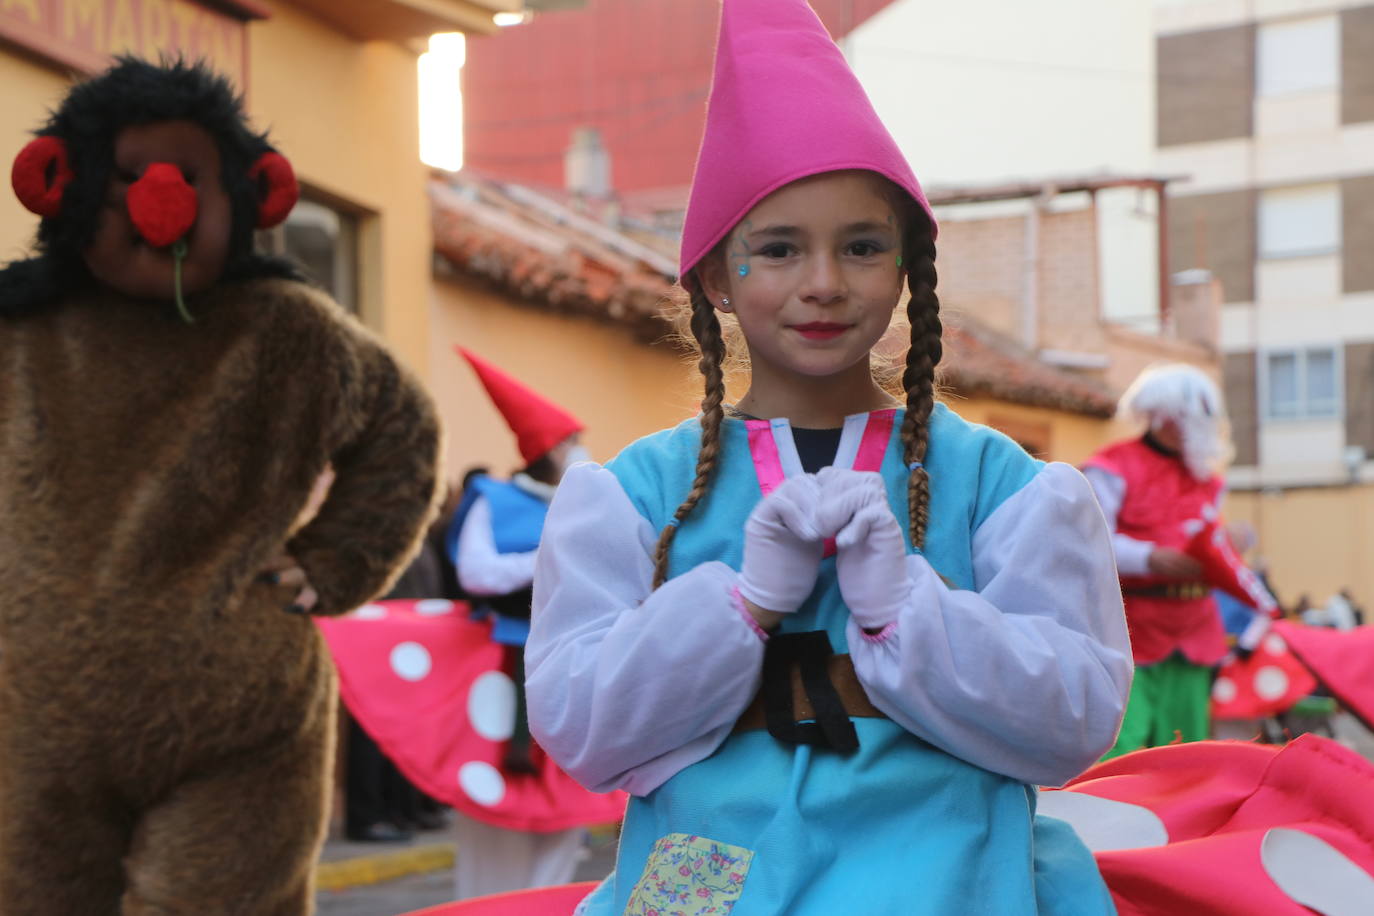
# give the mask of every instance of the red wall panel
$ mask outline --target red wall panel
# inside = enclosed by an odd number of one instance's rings
[[[699,143],[711,73],[720,4],[706,0],[589,0],[583,9],[542,14],[528,24],[469,41],[467,63],[463,71],[465,150],[466,165],[487,176],[537,186],[563,186],[563,156],[576,127],[597,127],[611,153],[613,184],[621,193],[682,186],[689,183]],[[810,0],[832,35],[843,35],[894,0]]]

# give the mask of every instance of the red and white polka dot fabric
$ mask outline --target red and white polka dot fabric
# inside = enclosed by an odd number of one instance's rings
[[[548,833],[583,825],[616,822],[622,817],[626,799],[623,793],[595,794],[584,789],[535,746],[535,774],[504,772],[501,766],[504,747],[515,731],[516,687],[504,665],[505,649],[490,640],[490,624],[469,619],[466,605],[444,600],[404,601],[371,603],[344,617],[316,619],[338,667],[341,696],[356,720],[415,785],[433,797],[478,820],[501,828]]]
[[[1212,718],[1217,719],[1239,719],[1244,720],[1264,718],[1284,712],[1316,688],[1317,682],[1309,671],[1290,650],[1280,633],[1270,631],[1248,658],[1233,660],[1221,668],[1212,685]]]
[[[1341,704],[1344,708],[1362,721],[1368,729],[1374,730],[1374,626],[1366,625],[1347,630],[1308,626],[1290,621],[1278,621],[1273,627],[1287,642],[1292,651]]]
[[[1133,752],[1096,765],[1062,789],[1041,791],[1038,813],[1068,821],[1092,850],[1121,916],[1344,916],[1374,914],[1374,765],[1341,744],[1314,735],[1304,735],[1284,747],[1218,740],[1172,745]]]

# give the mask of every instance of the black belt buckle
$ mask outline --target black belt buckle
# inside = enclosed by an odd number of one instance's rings
[[[856,730],[844,708],[842,699],[829,678],[827,665],[833,649],[826,631],[810,631],[798,633],[779,633],[771,635],[765,648],[762,689],[767,730],[777,741],[831,748],[842,753],[853,753],[859,746]],[[798,722],[793,702],[791,671],[794,665],[798,666],[803,687],[815,714],[814,722]]]

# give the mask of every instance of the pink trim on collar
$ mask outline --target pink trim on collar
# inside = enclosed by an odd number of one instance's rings
[[[767,420],[745,420],[751,454],[762,495],[766,497],[785,480],[786,475],[783,469],[779,452],[773,433],[771,422]]]

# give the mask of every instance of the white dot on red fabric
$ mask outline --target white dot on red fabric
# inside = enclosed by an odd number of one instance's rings
[[[1165,846],[1169,843],[1169,834],[1161,818],[1148,808],[1135,804],[1103,798],[1072,790],[1045,790],[1040,793],[1036,814],[1067,821],[1092,852]]]
[[[1218,677],[1213,684],[1212,692],[1212,696],[1215,701],[1223,704],[1232,702],[1235,698],[1238,691],[1235,684],[1229,677]]]
[[[506,792],[506,784],[500,772],[492,765],[479,761],[470,761],[459,768],[458,779],[460,786],[466,795],[479,804],[486,806],[492,806],[501,802]]]
[[[444,599],[427,599],[416,602],[415,613],[426,616],[439,616],[449,614],[453,611],[455,605],[452,601]]]
[[[408,641],[400,643],[393,648],[390,655],[390,662],[392,669],[397,676],[405,680],[415,682],[424,679],[431,671],[432,661],[428,650],[419,643]]]
[[[1274,666],[1264,666],[1256,674],[1254,678],[1254,686],[1256,694],[1261,698],[1267,700],[1275,700],[1282,697],[1289,691],[1289,678],[1283,670]]]
[[[491,741],[498,742],[509,740],[514,733],[516,701],[516,685],[510,677],[499,671],[489,671],[478,677],[469,689],[467,704],[467,711],[470,722],[479,735]]]
[[[1287,648],[1285,643],[1279,635],[1275,634],[1271,634],[1264,639],[1264,648],[1269,654],[1276,655],[1282,655],[1286,653]]]
[[[387,615],[387,609],[379,604],[368,604],[360,607],[355,610],[352,615],[355,619],[369,620],[384,619]]]
[[[1370,912],[1369,901],[1374,899],[1374,878],[1362,867],[1324,839],[1297,829],[1280,827],[1268,830],[1263,838],[1260,851],[1262,864],[1269,877],[1286,895],[1310,911],[1332,916],[1365,916]],[[1357,847],[1358,841],[1346,834]]]

